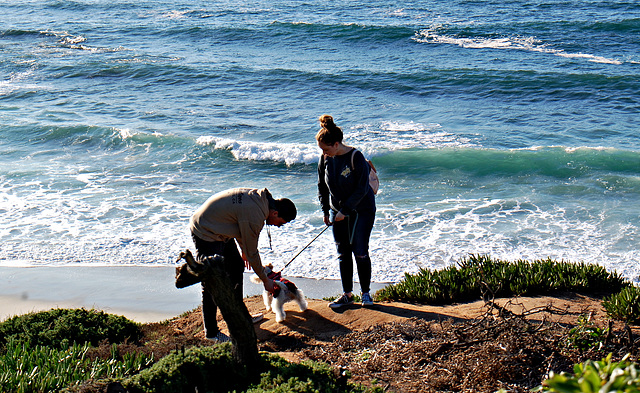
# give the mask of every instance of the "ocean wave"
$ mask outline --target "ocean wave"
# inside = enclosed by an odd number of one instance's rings
[[[3,127],[6,137],[11,139],[13,143],[28,142],[30,146],[49,145],[55,148],[79,149],[84,150],[89,149],[93,152],[107,154],[114,150],[120,150],[128,148],[134,148],[171,151],[172,154],[179,153],[189,144],[190,139],[176,135],[153,132],[144,132],[126,128],[80,125],[51,126],[45,125],[29,126]]]
[[[287,165],[317,163],[320,155],[320,150],[316,146],[308,144],[294,144],[244,141],[208,136],[204,136],[197,139],[197,143],[207,146],[211,146],[215,149],[229,150],[235,158],[239,160],[284,162]]]
[[[347,135],[349,141],[353,141],[354,145],[373,156],[379,155],[384,152],[416,148],[425,149],[463,147],[480,147],[469,138],[445,131],[440,124],[434,123],[427,124],[414,122],[386,121],[377,125],[369,124],[359,124],[352,128]]]
[[[230,77],[243,78],[250,74],[252,79],[260,79],[263,87],[278,88],[285,84],[292,90],[307,98],[311,92],[318,87],[325,89],[329,86],[338,90],[353,89],[390,95],[394,94],[417,97],[422,100],[426,97],[441,97],[451,95],[456,99],[461,95],[470,95],[476,97],[498,97],[504,100],[513,99],[526,102],[538,102],[542,100],[582,100],[586,96],[592,98],[607,94],[607,102],[613,104],[620,102],[628,106],[629,97],[634,97],[640,85],[635,75],[612,76],[595,73],[571,73],[547,71],[539,72],[523,69],[508,70],[485,68],[473,68],[461,67],[457,64],[450,64],[451,68],[444,65],[437,69],[408,70],[389,72],[363,69],[353,70],[336,70],[332,72],[311,72],[293,69],[270,69],[264,70],[240,68],[227,71]]]
[[[41,37],[47,37],[54,38],[61,45],[71,46],[79,44],[86,41],[86,38],[80,35],[73,35],[67,31],[47,30],[33,30],[11,29],[0,32],[0,36],[13,37],[24,37],[28,36]]]
[[[409,149],[396,151],[392,154],[376,157],[376,164],[387,177],[402,173],[408,176],[426,174],[463,173],[476,177],[485,177],[489,176],[508,177],[545,176],[560,179],[572,179],[594,177],[600,182],[599,176],[618,176],[618,189],[635,193],[640,191],[640,185],[637,181],[640,165],[640,152],[602,147],[538,147],[505,150],[482,148],[465,147],[457,148]]]
[[[590,23],[576,23],[576,27],[584,31],[602,32],[614,34],[622,33],[627,34],[636,34],[640,33],[640,18],[632,18],[629,19],[597,21]]]
[[[41,90],[42,86],[34,83],[28,82],[34,73],[34,67],[30,66],[29,68],[23,71],[10,73],[6,80],[0,80],[0,96],[9,95],[17,91],[24,90],[34,91],[37,90]]]
[[[31,30],[13,29],[10,29],[0,32],[0,36],[5,37],[11,37],[32,36],[36,36],[41,34],[41,32],[36,30]]]
[[[357,147],[368,157],[373,159],[377,168],[385,176],[408,178],[415,176],[442,174],[451,171],[482,177],[487,176],[545,176],[562,179],[572,179],[599,176],[611,177],[610,181],[601,179],[597,182],[610,183],[620,190],[640,191],[637,180],[640,166],[640,152],[604,147],[570,147],[556,146],[515,149],[503,149],[485,148],[471,142],[466,138],[445,132],[436,124],[403,123],[387,122],[375,127],[368,125],[358,125],[348,132],[344,143]],[[315,143],[280,143],[247,141],[208,136],[197,138],[197,143],[218,150],[229,150],[236,160],[259,161],[269,161],[289,165],[317,165],[320,153]]]
[[[160,16],[163,18],[172,19],[203,19],[217,17],[217,18],[239,16],[245,17],[248,15],[258,15],[265,11],[264,9],[256,8],[257,9],[241,8],[225,8],[223,4],[221,9],[210,9],[206,8],[189,10],[175,10],[163,11]]]
[[[274,33],[300,36],[307,40],[313,37],[318,37],[342,40],[346,42],[355,41],[374,41],[378,42],[393,41],[405,38],[408,39],[413,35],[415,29],[406,26],[371,25],[369,24],[349,23],[333,24],[301,22],[283,22],[275,21],[269,26],[274,29]]]
[[[637,220],[624,225],[607,221],[607,214],[593,215],[577,203],[559,208],[531,201],[526,197],[518,196],[511,199],[487,198],[457,198],[434,201],[422,206],[411,204],[380,204],[370,244],[374,282],[396,282],[407,273],[416,273],[420,268],[437,269],[453,264],[470,253],[485,254],[507,260],[548,258],[578,262],[597,263],[628,276],[635,276],[637,257],[634,241],[640,236]],[[59,226],[58,230],[39,228],[34,219],[19,227],[7,226],[15,231],[30,230],[27,242],[3,235],[3,247],[0,251],[0,265],[10,265],[12,261],[22,260],[26,266],[75,264],[112,266],[131,265],[173,265],[178,252],[193,247],[187,229],[189,206],[167,205],[164,214],[170,214],[177,219],[124,225],[120,221],[88,220],[70,209],[70,215],[57,215],[62,204],[57,204],[41,215]],[[304,212],[291,224],[272,230],[270,241],[263,232],[259,240],[259,250],[264,261],[281,268],[323,229],[319,212]],[[332,236],[327,232],[311,244],[297,260],[287,268],[287,275],[321,279],[339,279],[338,261]],[[76,235],[67,237],[63,231],[72,229]],[[47,241],[33,242],[45,236]]]
[[[61,10],[76,11],[82,11],[91,10],[95,9],[96,5],[92,4],[87,4],[87,3],[70,0],[58,0],[56,1],[48,2],[45,7],[46,8]],[[109,4],[114,4],[110,2]]]
[[[73,34],[68,31],[52,30],[33,30],[10,29],[0,32],[0,37],[21,38],[33,37],[36,38],[49,38],[55,41],[48,45],[53,45],[62,48],[84,50],[91,52],[109,52],[122,50],[122,48],[93,47],[85,44],[87,38],[82,35]]]
[[[449,133],[436,123],[387,121],[377,124],[358,124],[345,131],[345,144],[356,147],[375,162],[377,167],[387,176],[398,174],[410,176],[432,172],[439,173],[453,171],[478,176],[524,176],[533,175],[572,179],[604,175],[623,176],[623,183],[635,184],[632,178],[637,178],[640,172],[640,152],[609,147],[587,146],[535,146],[516,149],[487,148],[466,136]],[[124,128],[76,125],[72,126],[4,127],[2,132],[15,143],[29,143],[29,150],[42,144],[71,149],[89,150],[96,154],[111,154],[115,151],[125,154],[136,154],[141,151],[150,156],[179,157],[189,160],[202,160],[206,152],[227,151],[237,161],[271,162],[275,164],[316,166],[321,153],[311,135],[308,142],[278,142],[236,139],[227,137],[147,132]],[[223,155],[214,158],[224,159]]]
[[[550,54],[562,57],[584,59],[593,62],[606,64],[619,65],[623,64],[623,61],[616,59],[592,54],[580,53],[573,53],[560,49],[552,48],[535,37],[531,36],[514,36],[492,37],[463,37],[452,35],[440,34],[436,29],[431,28],[418,31],[413,38],[415,42],[430,44],[441,44],[456,45],[461,47],[471,49],[485,49],[518,50]]]
[[[308,43],[315,44],[318,40],[330,42],[334,45],[342,43],[349,45],[358,42],[371,42],[380,43],[393,42],[404,39],[408,41],[413,35],[416,29],[406,26],[396,26],[350,23],[324,23],[300,21],[257,21],[251,24],[224,24],[224,25],[201,23],[189,19],[196,17],[200,19],[207,18],[221,14],[228,17],[225,12],[183,11],[172,11],[163,15],[164,18],[181,20],[187,19],[184,23],[166,29],[158,30],[157,34],[168,37],[190,37],[190,39],[206,39],[224,45],[247,42],[255,46],[260,46],[267,42],[271,46],[304,46]]]
[[[444,131],[440,125],[409,122],[387,121],[377,125],[367,124],[359,124],[350,129],[345,137],[345,143],[356,147],[369,157],[383,155],[392,151],[415,148],[434,148],[474,146],[468,138],[458,136]],[[317,164],[320,155],[320,151],[315,142],[303,143],[280,143],[239,140],[210,136],[202,136],[197,139],[198,144],[212,147],[218,150],[229,150],[235,159],[240,160],[281,162],[287,165],[304,164]]]

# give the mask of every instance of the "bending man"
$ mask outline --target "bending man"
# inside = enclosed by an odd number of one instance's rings
[[[265,224],[279,226],[295,219],[298,210],[290,199],[274,199],[267,189],[236,188],[220,192],[209,198],[191,217],[190,228],[197,253],[196,260],[200,261],[211,256],[220,255],[225,258],[217,258],[219,266],[229,277],[235,304],[242,304],[243,274],[245,263],[260,277],[267,291],[273,292],[274,282],[265,275],[258,249],[258,237]],[[216,318],[217,309],[220,305],[223,316],[230,326],[230,322],[221,303],[222,299],[216,299],[217,288],[211,288],[211,280],[206,280],[202,283],[203,289],[203,302],[202,311],[205,334],[207,338],[222,342],[230,339],[219,330]],[[251,326],[249,313],[244,306],[244,313]],[[238,251],[236,241],[242,252],[242,257]]]

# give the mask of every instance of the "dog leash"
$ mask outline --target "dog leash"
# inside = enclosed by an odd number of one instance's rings
[[[280,272],[288,267],[297,257],[298,256],[308,247],[321,235],[331,226],[327,226],[317,235],[303,248],[280,270]]]
[[[351,245],[353,245],[353,240],[355,233],[356,227],[358,220],[359,215],[357,214],[359,213],[355,212],[355,220],[354,218],[352,229],[350,230],[349,243]],[[347,217],[346,215],[348,222],[348,228],[351,221],[351,217],[349,214]]]

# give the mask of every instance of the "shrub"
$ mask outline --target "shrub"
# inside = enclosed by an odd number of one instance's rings
[[[209,392],[223,392],[232,391],[239,382],[245,382],[247,378],[246,370],[233,362],[229,344],[208,347],[194,347],[181,351],[174,351],[157,362],[151,367],[124,381],[123,384],[131,393],[146,392],[163,393],[204,391]]]
[[[599,351],[604,346],[609,329],[597,327],[594,323],[584,316],[580,316],[578,319],[578,325],[572,328],[569,332],[567,340],[570,345],[580,350],[587,350],[596,346]]]
[[[636,393],[640,391],[640,375],[636,364],[627,361],[629,355],[627,355],[619,362],[611,362],[612,355],[610,354],[600,361],[596,361],[588,360],[583,363],[574,365],[574,371],[573,375],[566,373],[555,374],[551,372],[549,378],[535,391],[546,392],[579,393],[616,392]]]
[[[472,255],[453,266],[437,271],[422,269],[415,275],[406,274],[401,282],[387,286],[375,294],[378,300],[392,300],[438,304],[447,304],[479,299],[482,295],[499,297],[540,295],[561,291],[568,291],[588,293],[614,293],[631,284],[615,272],[610,274],[601,266],[582,263],[559,262],[548,259],[531,262],[520,260],[513,262],[494,260],[487,256],[478,256]]]
[[[107,340],[112,343],[118,343],[126,341],[137,341],[141,336],[140,325],[122,316],[118,316],[95,310],[79,309],[53,309],[48,311],[33,313],[14,317],[0,323],[0,346],[13,339],[30,347],[41,345],[59,348],[66,348],[75,342],[81,344],[88,342],[95,346],[100,342]]]
[[[233,363],[229,344],[208,347],[194,347],[181,351],[175,351],[161,359],[151,367],[134,376],[125,379],[122,383],[130,393],[141,393],[145,392],[164,393],[204,391],[209,392],[227,392],[231,391],[256,393],[261,392],[295,392],[299,393],[324,392],[359,392],[372,391],[360,386],[348,384],[346,376],[336,376],[332,368],[325,364],[314,362],[290,363],[276,355],[261,354],[261,363],[258,370],[248,370]]]
[[[623,321],[624,321],[630,324],[638,324],[640,321],[640,288],[636,287],[628,287],[617,293],[603,300],[603,305],[609,317]]]
[[[263,354],[264,370],[261,374],[260,382],[246,390],[246,393],[259,393],[263,392],[276,393],[307,393],[324,392],[328,393],[339,392],[384,392],[380,387],[368,388],[348,382],[349,373],[341,373],[325,363],[306,361],[299,363],[291,363],[280,357],[275,355]]]
[[[88,344],[75,344],[65,349],[58,349],[37,345],[32,348],[11,338],[7,345],[6,351],[0,357],[0,391],[5,392],[25,393],[58,391],[63,388],[75,385],[90,378],[120,378],[133,374],[150,365],[153,359],[143,355],[125,354],[120,360],[114,343],[111,359],[89,359],[86,355],[89,348]]]

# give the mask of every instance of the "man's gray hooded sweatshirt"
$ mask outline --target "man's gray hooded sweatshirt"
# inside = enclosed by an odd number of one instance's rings
[[[266,279],[258,249],[258,239],[261,231],[269,214],[269,200],[273,198],[267,189],[236,188],[218,193],[209,198],[192,216],[190,222],[190,230],[199,238],[206,241],[228,241],[235,238],[246,259],[250,264],[256,274],[262,279]]]

